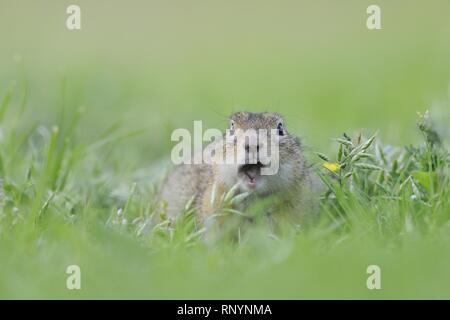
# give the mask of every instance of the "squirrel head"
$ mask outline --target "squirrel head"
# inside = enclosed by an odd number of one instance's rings
[[[219,167],[219,178],[229,186],[238,184],[241,191],[252,192],[262,195],[270,194],[281,190],[289,185],[295,177],[295,169],[302,163],[301,147],[298,139],[287,131],[283,117],[277,113],[261,112],[256,113],[250,112],[238,112],[231,115],[229,128],[226,135],[226,142],[224,146],[225,157],[232,160],[228,161]]]
[[[255,112],[237,112],[232,114],[230,118],[230,130],[240,129],[245,130],[251,129],[256,130],[264,129],[269,131],[274,129],[278,130],[278,134],[282,136],[287,133],[284,127],[284,120],[281,115],[276,113],[262,112],[253,113]]]

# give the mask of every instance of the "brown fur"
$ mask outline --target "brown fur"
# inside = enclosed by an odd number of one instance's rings
[[[304,157],[299,139],[288,132],[284,126],[284,121],[280,115],[273,113],[261,113],[239,112],[232,115],[230,121],[234,129],[276,129],[279,123],[283,123],[284,133],[279,142],[279,170],[277,174],[261,178],[261,187],[253,192],[258,199],[274,194],[281,194],[285,200],[283,204],[284,209],[290,211],[301,218],[313,205],[314,192],[317,188],[318,181]],[[215,164],[187,165],[180,165],[169,175],[163,185],[161,192],[161,198],[167,205],[167,214],[175,219],[182,211],[187,202],[193,198],[193,203],[198,214],[198,221],[201,222],[215,211],[215,203],[211,203],[211,194],[214,187],[218,199],[243,178],[239,174],[239,166],[235,164],[231,165],[213,163]],[[236,148],[236,145],[225,144],[224,149],[225,156],[232,148]],[[249,191],[243,186],[238,188],[238,192]]]

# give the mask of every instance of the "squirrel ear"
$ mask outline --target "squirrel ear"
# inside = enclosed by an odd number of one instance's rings
[[[285,131],[284,128],[283,123],[281,122],[279,122],[277,126],[278,134],[281,136],[283,136]]]

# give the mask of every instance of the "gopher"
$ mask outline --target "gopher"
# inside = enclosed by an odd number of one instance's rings
[[[199,223],[203,223],[211,214],[215,213],[215,202],[210,199],[219,199],[233,187],[236,194],[247,193],[251,196],[252,201],[274,195],[282,196],[282,210],[288,210],[298,217],[302,217],[309,213],[314,205],[315,193],[319,188],[319,180],[311,166],[306,162],[300,140],[286,129],[284,120],[280,114],[265,112],[256,113],[250,112],[238,112],[231,115],[229,131],[222,137],[231,136],[235,139],[227,139],[223,144],[223,156],[227,157],[238,149],[244,152],[236,152],[238,158],[241,153],[243,161],[232,161],[232,163],[217,160],[217,155],[212,163],[192,164],[182,164],[169,174],[163,183],[160,195],[161,200],[166,204],[166,212],[169,217],[176,218],[183,210],[188,202],[192,201]],[[260,154],[263,146],[260,140],[250,142],[249,139],[239,139],[243,133],[250,129],[258,131],[262,129],[277,135],[278,143],[278,169],[275,174],[263,175],[262,170],[267,166],[260,161]],[[244,201],[242,205],[247,206],[249,201]],[[249,159],[257,159],[250,163]],[[238,145],[240,140],[243,145]]]

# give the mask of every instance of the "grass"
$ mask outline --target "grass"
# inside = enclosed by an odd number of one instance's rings
[[[215,4],[195,3],[189,11],[184,6],[159,2],[124,4],[112,1],[107,15],[100,3],[79,0],[83,13],[83,30],[77,33],[68,33],[63,23],[64,4],[46,0],[25,6],[16,0],[0,11],[0,68],[0,298],[272,298],[276,299],[325,298],[450,298],[450,243],[448,93],[450,69],[448,1],[409,1],[408,6],[381,0],[383,30],[371,33],[365,29],[365,10],[371,2],[360,1],[332,4],[328,1],[303,1],[282,6],[277,3],[242,4],[237,11],[232,3]],[[279,112],[285,116],[288,130],[301,136],[307,153],[330,188],[321,199],[320,218],[312,224],[298,228],[283,225],[273,234],[263,220],[248,225],[230,208],[231,196],[224,202],[224,213],[233,217],[229,233],[210,247],[202,241],[203,231],[195,227],[192,210],[188,207],[178,222],[164,220],[149,232],[144,232],[146,219],[156,213],[155,195],[169,164],[171,130],[181,127],[190,129],[194,120],[204,120],[204,127],[225,128],[227,115],[239,110]],[[81,266],[81,290],[66,290],[66,267],[73,264]],[[381,290],[368,290],[366,268],[373,263],[381,267]],[[253,215],[263,212],[270,201],[261,201],[242,214]],[[237,234],[235,223],[242,227]]]
[[[58,126],[29,125],[21,119],[25,108],[10,108],[13,95],[20,97],[19,102],[27,99],[26,93],[11,89],[4,94],[0,109],[2,117],[1,171],[0,252],[2,271],[0,290],[2,298],[344,298],[449,298],[447,270],[450,264],[448,228],[450,219],[449,154],[445,142],[438,134],[428,112],[419,116],[418,130],[423,136],[423,142],[414,146],[396,148],[383,144],[373,135],[366,139],[360,134],[352,138],[346,134],[334,141],[338,151],[332,156],[318,153],[318,171],[328,188],[322,199],[319,219],[309,226],[283,227],[273,235],[262,221],[247,225],[238,214],[239,235],[236,243],[237,229],[231,229],[233,240],[223,237],[212,246],[207,246],[202,239],[203,230],[195,226],[192,209],[187,206],[182,218],[175,222],[164,219],[149,232],[144,232],[148,219],[158,212],[155,197],[159,184],[158,180],[142,179],[125,180],[113,172],[121,169],[104,165],[112,150],[132,139],[135,133],[119,133],[119,126],[113,125],[91,141],[80,143],[78,130],[84,111],[79,108],[59,115]],[[74,292],[65,288],[65,268],[72,264],[80,265],[82,272],[82,290]],[[365,286],[367,265],[378,264],[382,271],[382,290],[370,291]],[[237,211],[229,209],[233,199],[229,194],[220,213],[236,217]],[[263,213],[266,204],[262,203],[250,208],[245,214]]]

